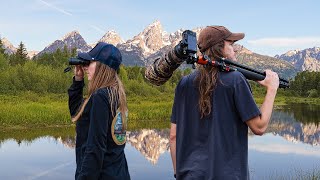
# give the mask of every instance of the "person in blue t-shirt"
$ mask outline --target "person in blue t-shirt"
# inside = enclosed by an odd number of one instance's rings
[[[84,62],[82,66],[78,65],[75,68],[75,74],[72,85],[68,90],[69,98],[69,108],[72,119],[76,124],[76,166],[75,180],[96,180],[100,179],[117,180],[129,180],[130,176],[124,151],[126,139],[127,109],[126,97],[123,85],[117,73],[120,67],[122,60],[121,52],[114,46],[110,44],[99,42],[93,49],[86,53],[78,53],[78,57],[73,59],[75,62],[80,61]],[[88,98],[83,99],[84,73],[86,73],[89,81],[88,90]]]
[[[262,135],[266,131],[272,112],[274,102],[279,84],[279,79],[277,74],[270,70],[266,70],[266,79],[257,82],[266,88],[266,93],[264,101],[260,108],[258,108],[253,98],[250,86],[245,77],[239,72],[224,72],[213,66],[199,66],[197,70],[191,74],[182,78],[176,88],[173,108],[172,109],[170,139],[170,148],[174,170],[176,178],[186,180],[190,179],[203,180],[210,180],[249,179],[248,162],[248,126],[255,135]],[[208,26],[199,33],[198,45],[200,52],[204,55],[208,55],[210,59],[221,58],[225,58],[236,61],[236,50],[233,44],[237,41],[244,38],[244,33],[233,33],[223,26]]]

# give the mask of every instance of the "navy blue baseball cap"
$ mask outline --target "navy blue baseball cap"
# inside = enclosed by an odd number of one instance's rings
[[[93,61],[98,61],[112,68],[117,71],[122,61],[122,56],[118,48],[117,49],[114,45],[105,43],[103,42],[99,42],[93,49],[88,52],[84,53],[78,53],[78,54],[77,58],[82,60]]]

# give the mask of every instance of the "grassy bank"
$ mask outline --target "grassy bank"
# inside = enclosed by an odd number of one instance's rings
[[[43,95],[30,92],[23,92],[23,93],[8,95],[0,95],[0,128],[12,128],[47,127],[59,127],[72,126],[73,124],[70,119],[68,108],[67,94],[47,94]],[[152,97],[132,96],[128,96],[129,120],[128,128],[137,129],[143,127],[147,128],[149,127],[158,128],[169,127],[171,110],[173,102],[173,94],[171,95],[162,94],[162,95]],[[289,103],[305,103],[309,104],[320,105],[320,98],[307,98],[291,97],[277,96],[275,106],[285,105]],[[263,103],[264,97],[256,97],[256,102],[259,104]]]
[[[48,94],[44,95],[27,92],[16,95],[0,95],[0,129],[16,129],[44,127],[66,127],[75,125],[71,122],[68,107],[68,99],[66,94]],[[146,128],[150,127],[159,128],[169,127],[170,122],[169,119],[173,100],[173,96],[167,96],[163,95],[163,96],[149,98],[143,97],[128,97],[129,119],[128,128],[135,129],[144,127]]]
[[[38,127],[61,126],[69,126],[70,122],[69,118],[66,98],[62,95],[51,94],[43,95],[27,92],[17,95],[0,95],[0,127],[4,128],[11,127],[9,128]]]
[[[285,96],[281,96],[277,95],[275,102],[275,106],[280,106],[290,104],[305,104],[316,105],[320,105],[320,98],[309,98],[297,97]],[[258,104],[262,104],[264,100],[264,97],[255,97],[256,103]]]

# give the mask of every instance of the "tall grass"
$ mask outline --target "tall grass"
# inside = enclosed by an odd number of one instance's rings
[[[0,95],[0,129],[9,128],[18,128],[41,127],[71,126],[72,124],[68,108],[68,98],[66,94],[39,94],[31,92],[24,92],[19,94],[5,95]],[[161,95],[163,96],[151,97],[128,96],[129,120],[128,128],[132,127],[135,129],[139,127],[151,127],[157,123],[154,122],[159,121],[161,125],[157,127],[168,127],[170,123],[170,117],[173,100],[173,96]]]
[[[37,94],[30,92],[25,92],[19,95],[0,95],[0,127],[4,128],[7,127],[37,127],[60,126],[71,125],[70,121],[67,104],[66,100],[58,95],[50,94],[45,95]]]
[[[70,126],[74,123],[71,122],[68,107],[68,99],[67,94],[56,94],[48,93],[44,94],[27,91],[15,94],[0,95],[0,128],[17,128],[40,127],[63,126]],[[169,127],[172,104],[173,104],[174,94],[162,93],[152,96],[147,96],[128,95],[129,121],[128,128],[133,127],[151,127],[155,124],[157,128],[164,127]],[[316,104],[320,105],[320,98],[308,98],[288,97],[278,96],[274,105],[279,106],[289,103],[301,103]],[[265,97],[257,97],[255,99],[258,104],[262,104]]]

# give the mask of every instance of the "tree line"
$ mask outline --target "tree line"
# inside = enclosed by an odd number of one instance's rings
[[[0,40],[0,93],[5,94],[13,94],[25,91],[30,91],[38,93],[65,93],[69,86],[70,86],[73,74],[72,72],[64,73],[63,71],[68,65],[68,58],[76,56],[76,49],[69,50],[66,46],[62,49],[59,49],[53,53],[45,53],[32,58],[32,59],[29,58],[24,44],[21,42],[18,47],[16,52],[10,55],[6,54],[1,39]],[[156,86],[149,83],[144,77],[145,67],[133,66],[121,66],[119,74],[125,86],[126,92],[129,95],[146,96],[157,96],[163,94],[174,94],[175,87],[181,78],[191,72],[191,69],[178,69],[169,80],[168,82],[161,86]],[[297,74],[294,79],[290,82],[290,88],[284,91],[280,89],[279,94],[287,96],[313,97],[320,97],[320,72],[309,72],[305,71]],[[256,83],[251,83],[252,89],[255,94],[261,94],[265,89]]]
[[[0,80],[1,84],[0,89],[0,93],[5,94],[15,94],[24,91],[30,91],[38,93],[65,93],[72,82],[73,71],[64,74],[64,70],[68,65],[68,61],[70,57],[76,57],[76,49],[69,50],[66,46],[61,50],[59,49],[53,53],[45,53],[32,58],[33,59],[28,58],[26,49],[23,43],[21,42],[16,52],[16,53],[10,55],[5,53],[2,43],[0,39]],[[119,73],[119,75],[125,86],[126,92],[128,95],[151,96],[155,96],[164,93],[173,93],[177,82],[184,75],[188,74],[190,70],[180,70],[174,73],[171,79],[162,86],[155,86],[147,82],[144,77],[145,67],[133,66],[129,67],[121,66]]]

